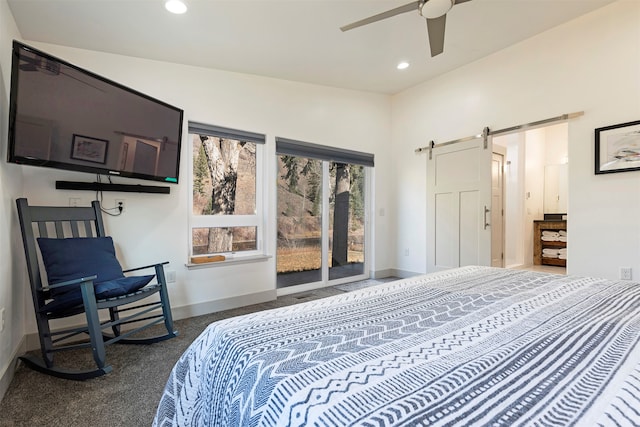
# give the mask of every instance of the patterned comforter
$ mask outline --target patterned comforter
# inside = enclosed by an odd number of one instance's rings
[[[640,283],[481,267],[466,267],[384,284],[324,299],[214,322],[192,343],[173,369],[158,407],[154,426],[382,426],[579,425],[640,425]]]

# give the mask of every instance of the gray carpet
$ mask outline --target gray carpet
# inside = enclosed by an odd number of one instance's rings
[[[89,426],[93,427],[132,426],[150,426],[154,417],[156,408],[173,365],[192,341],[213,321],[257,311],[275,308],[326,297],[353,290],[341,285],[282,297],[274,301],[183,320],[175,322],[175,328],[180,332],[177,338],[147,346],[125,345],[112,345],[107,347],[107,362],[114,368],[110,374],[91,380],[82,382],[60,379],[35,372],[20,364],[5,396],[0,405],[0,426]],[[62,365],[72,366],[80,364],[91,367],[90,351],[60,353],[55,360]],[[352,288],[374,285],[392,279],[362,281],[350,284]]]

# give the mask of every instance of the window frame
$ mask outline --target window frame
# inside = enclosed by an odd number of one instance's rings
[[[188,220],[188,259],[187,266],[203,266],[192,262],[192,258],[201,256],[224,255],[226,260],[221,263],[226,264],[234,260],[252,260],[266,258],[265,235],[266,231],[265,220],[265,154],[266,135],[194,122],[189,122],[187,133],[189,183],[188,188],[189,209]],[[255,179],[255,213],[239,215],[197,215],[193,213],[194,194],[194,152],[192,138],[193,134],[198,135],[206,134],[212,136],[254,143],[256,148],[255,159],[256,164]],[[232,251],[209,254],[193,255],[193,228],[210,228],[212,227],[256,227],[256,249],[236,252]]]

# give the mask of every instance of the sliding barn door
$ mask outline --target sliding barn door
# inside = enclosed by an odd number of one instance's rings
[[[492,157],[491,136],[486,136],[433,148],[430,156],[427,157],[427,222],[427,267],[429,272],[468,265],[491,265],[491,165]]]

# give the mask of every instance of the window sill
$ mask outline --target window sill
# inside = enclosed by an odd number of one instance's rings
[[[261,262],[266,261],[273,257],[270,255],[255,255],[249,256],[228,258],[222,261],[217,261],[205,263],[189,263],[185,264],[188,270],[195,269],[226,266],[238,264],[245,264],[250,263]]]

